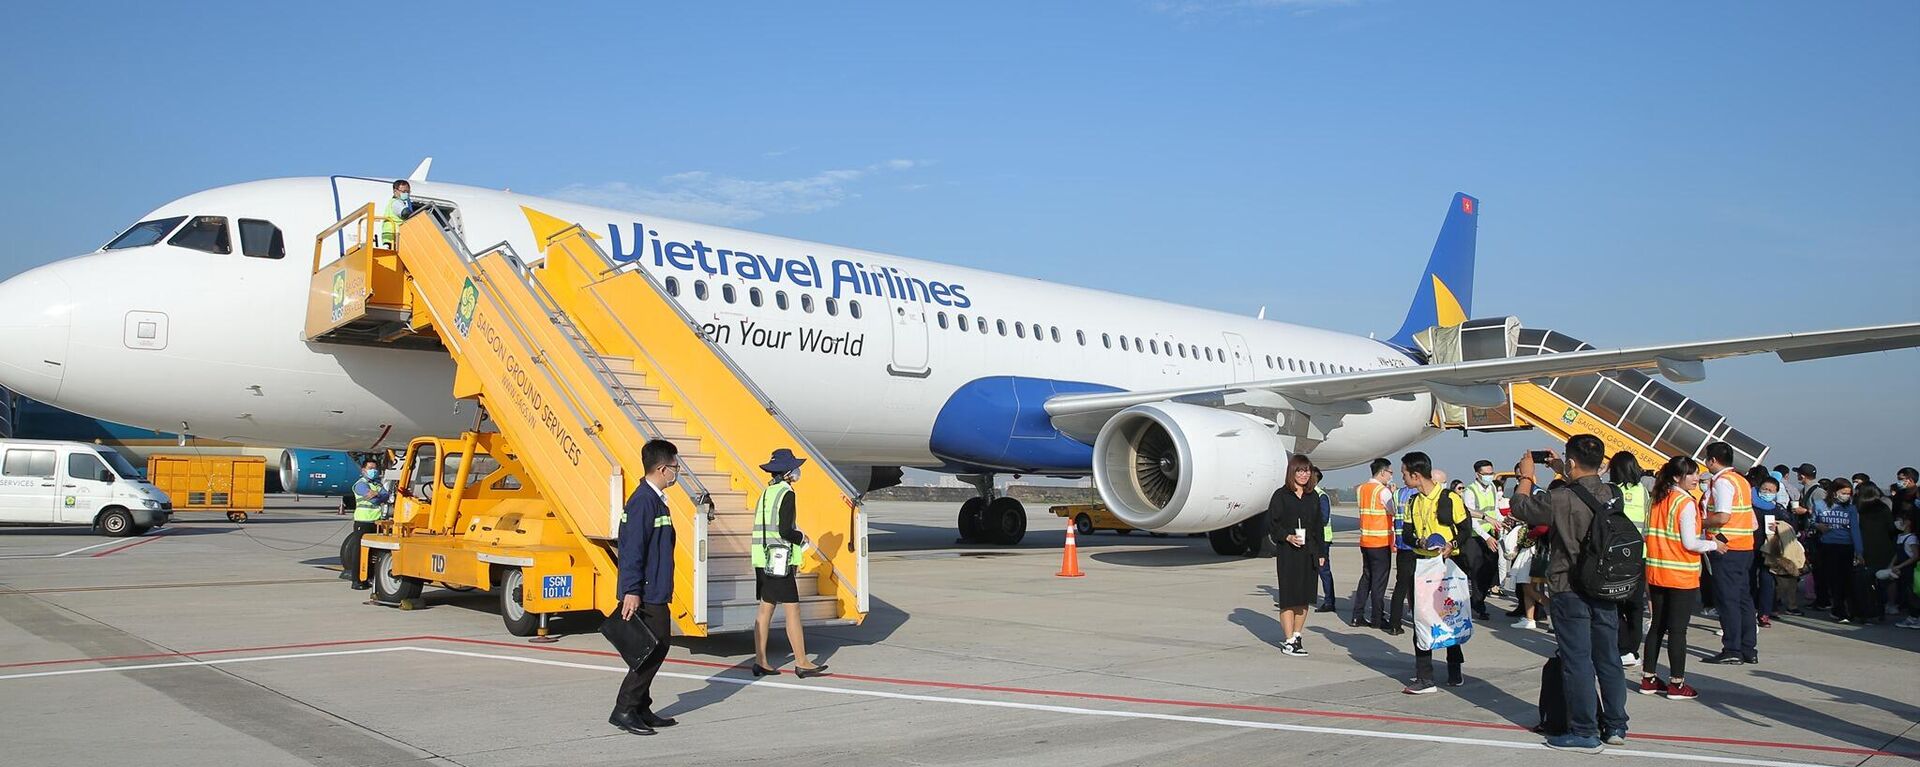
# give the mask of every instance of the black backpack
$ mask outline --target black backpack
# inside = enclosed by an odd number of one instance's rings
[[[1625,514],[1622,498],[1617,492],[1612,500],[1603,505],[1583,486],[1571,483],[1569,487],[1594,513],[1589,533],[1582,542],[1571,575],[1574,588],[1587,597],[1603,601],[1623,602],[1636,598],[1641,593],[1645,575],[1645,542],[1637,527]]]

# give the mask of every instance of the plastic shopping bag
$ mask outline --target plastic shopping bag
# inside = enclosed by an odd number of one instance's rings
[[[1522,585],[1529,583],[1533,560],[1539,547],[1535,546],[1520,550],[1515,557],[1508,571],[1508,577],[1503,586],[1510,594],[1518,595]]]
[[[1464,644],[1470,639],[1473,629],[1470,611],[1471,587],[1468,577],[1463,570],[1448,558],[1420,558],[1417,564],[1414,580],[1413,594],[1416,646],[1423,650],[1441,649]]]

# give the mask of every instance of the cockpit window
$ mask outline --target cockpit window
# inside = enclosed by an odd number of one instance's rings
[[[168,240],[168,244],[179,247],[193,249],[216,254],[230,254],[231,250],[230,237],[226,218],[221,216],[195,216],[181,230]]]
[[[250,219],[239,219],[238,223],[242,244],[243,255],[249,257],[275,259],[282,259],[285,254],[283,237],[280,229],[269,221]]]
[[[177,227],[187,217],[178,216],[139,222],[109,242],[103,249],[110,250],[149,246],[159,242]]]

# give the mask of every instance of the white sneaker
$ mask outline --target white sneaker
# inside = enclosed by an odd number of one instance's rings
[[[1512,624],[1513,628],[1527,629],[1531,630],[1537,628],[1537,624],[1535,620],[1528,618],[1521,618]]]
[[[1898,627],[1908,629],[1920,629],[1920,616],[1915,616],[1904,619],[1895,625]]]
[[[1640,665],[1640,659],[1637,653],[1627,653],[1620,656],[1620,661],[1623,668],[1631,668]]]

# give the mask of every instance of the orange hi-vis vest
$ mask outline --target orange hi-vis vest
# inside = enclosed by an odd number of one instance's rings
[[[1689,493],[1675,488],[1649,510],[1646,539],[1646,572],[1648,585],[1672,589],[1694,589],[1700,586],[1701,554],[1685,548],[1682,537],[1681,515],[1694,515],[1696,531],[1700,529],[1701,515],[1700,508]]]
[[[1725,534],[1728,551],[1750,551],[1754,549],[1757,523],[1752,506],[1752,488],[1746,478],[1732,469],[1726,469],[1714,477],[1715,485],[1724,475],[1734,487],[1730,517],[1725,524],[1709,531],[1709,535],[1717,533]],[[1713,502],[1716,507],[1719,499],[1713,498]],[[1708,513],[1713,511],[1710,506]]]
[[[1356,498],[1359,506],[1360,524],[1360,547],[1364,549],[1384,548],[1392,546],[1392,533],[1393,517],[1385,505],[1381,503],[1380,497],[1387,487],[1374,479],[1356,487]]]

